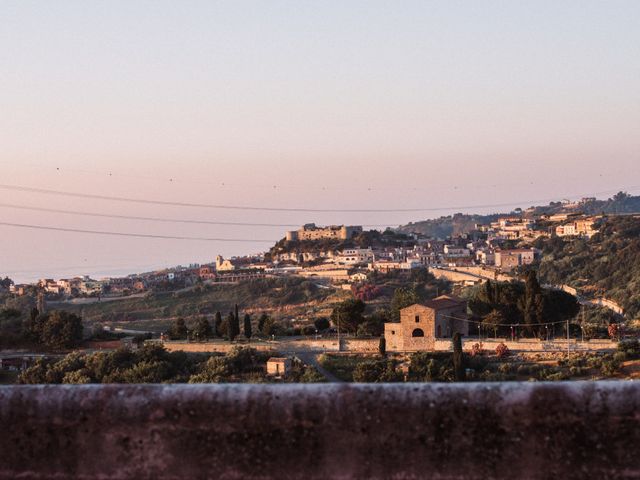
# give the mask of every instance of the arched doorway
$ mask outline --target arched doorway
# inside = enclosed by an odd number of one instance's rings
[[[412,333],[412,337],[424,337],[424,333],[422,329],[416,328],[418,329],[414,329]]]

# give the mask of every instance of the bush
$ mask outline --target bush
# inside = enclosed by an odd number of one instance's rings
[[[602,361],[601,371],[602,375],[607,377],[615,375],[618,371],[620,367],[620,361],[612,358],[613,359],[607,360]]]
[[[619,343],[617,348],[619,352],[623,352],[626,354],[626,358],[635,359],[640,357],[640,343],[636,338],[631,340],[625,340]]]
[[[368,383],[391,382],[402,381],[402,375],[396,371],[394,362],[389,360],[383,360],[381,361],[371,361],[358,364],[353,371],[353,380],[356,382]]]
[[[496,355],[501,358],[504,357],[508,356],[510,353],[509,349],[506,344],[505,344],[501,342],[496,348]]]
[[[484,351],[482,342],[480,342],[472,345],[470,352],[469,351],[470,356],[474,357],[477,356],[482,355],[485,353]]]

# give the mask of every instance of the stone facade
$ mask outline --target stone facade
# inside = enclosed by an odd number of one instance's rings
[[[284,357],[273,357],[268,359],[266,369],[267,367],[267,374],[271,376],[282,377],[287,376],[290,372],[292,366],[292,362],[290,358]]]
[[[307,224],[297,231],[291,231],[287,232],[285,237],[287,241],[299,241],[314,240],[329,239],[346,240],[363,231],[362,226],[336,226],[318,227],[314,224]]]
[[[453,334],[457,332],[467,337],[469,331],[466,319],[466,301],[453,297],[444,295],[423,304],[415,304],[400,310],[401,319],[399,323],[385,323],[385,330],[386,350],[390,352],[419,351],[434,351],[436,346],[436,340],[442,338],[451,338]]]

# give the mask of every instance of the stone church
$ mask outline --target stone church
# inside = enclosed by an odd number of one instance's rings
[[[466,313],[467,307],[466,301],[456,297],[443,295],[422,304],[415,304],[405,308],[400,311],[401,318],[399,323],[385,323],[384,335],[386,342],[386,350],[390,352],[423,351],[435,350],[435,340],[451,338],[455,332],[467,336],[469,332],[469,326]]]

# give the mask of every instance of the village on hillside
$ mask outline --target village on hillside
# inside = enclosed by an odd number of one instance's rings
[[[59,279],[42,279],[35,284],[8,284],[0,287],[16,295],[37,292],[43,293],[48,301],[81,297],[108,298],[157,291],[185,288],[201,283],[230,283],[259,278],[295,275],[339,284],[352,284],[365,281],[370,272],[406,271],[418,268],[445,269],[465,269],[480,276],[495,278],[518,267],[531,264],[538,258],[540,252],[530,244],[538,238],[555,236],[589,238],[595,234],[602,215],[586,215],[579,213],[561,213],[533,218],[522,215],[503,216],[487,225],[479,224],[463,234],[446,238],[430,238],[420,234],[404,234],[389,230],[383,232],[366,231],[360,226],[333,226],[319,227],[312,223],[305,225],[298,230],[286,232],[285,238],[269,251],[254,255],[226,258],[218,255],[212,264],[183,266],[113,278],[93,279],[87,276]]]

